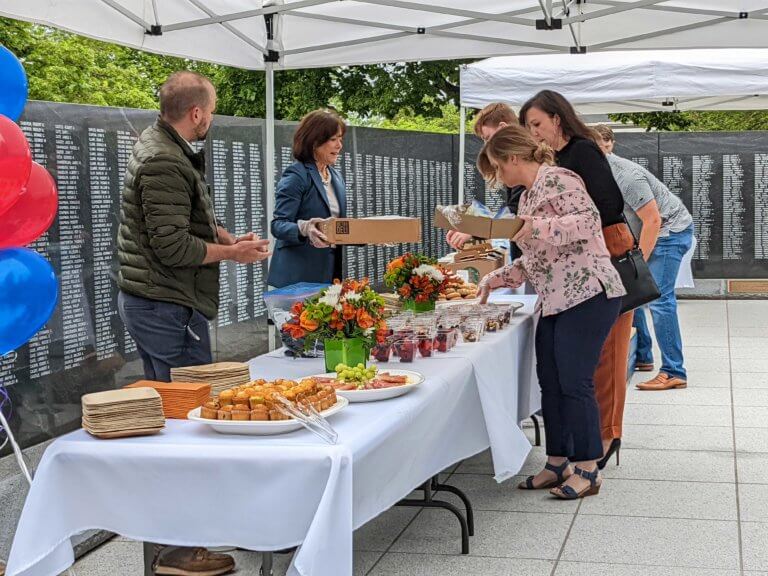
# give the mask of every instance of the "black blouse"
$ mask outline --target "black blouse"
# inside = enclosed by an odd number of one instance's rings
[[[564,148],[555,153],[557,164],[574,172],[580,176],[585,184],[587,192],[594,202],[600,214],[602,226],[606,227],[623,221],[623,215],[624,202],[621,192],[613,176],[609,163],[600,149],[592,140],[577,136],[571,138]]]

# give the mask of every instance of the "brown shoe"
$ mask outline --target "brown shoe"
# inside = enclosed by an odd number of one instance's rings
[[[184,576],[220,576],[233,570],[235,566],[234,559],[228,555],[209,552],[204,548],[168,547],[161,552],[154,566],[155,575]]]
[[[636,387],[638,390],[653,391],[660,391],[678,388],[682,389],[687,387],[687,382],[683,379],[667,375],[667,374],[660,372],[656,377],[651,380],[637,384]]]
[[[654,364],[652,363],[636,363],[635,366],[635,371],[642,372],[652,372],[654,368]]]

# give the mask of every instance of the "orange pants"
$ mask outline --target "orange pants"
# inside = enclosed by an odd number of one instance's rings
[[[623,418],[627,388],[628,357],[633,317],[633,312],[630,311],[620,316],[614,325],[605,342],[601,352],[599,363],[594,375],[595,393],[600,413],[601,433],[603,440],[610,440],[614,438],[621,438]]]
[[[595,393],[600,413],[602,440],[610,440],[614,438],[621,438],[623,419],[627,388],[628,357],[633,317],[633,312],[627,312],[618,318],[603,346],[599,362],[594,375]],[[634,246],[634,239],[626,224],[622,223],[603,228],[606,245],[611,255],[615,257],[624,254]]]

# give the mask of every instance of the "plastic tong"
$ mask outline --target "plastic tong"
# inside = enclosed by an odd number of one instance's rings
[[[306,404],[292,403],[283,396],[279,394],[275,394],[271,397],[275,400],[275,408],[282,413],[295,419],[303,425],[308,430],[330,444],[337,444],[338,434],[323,416],[310,404]]]

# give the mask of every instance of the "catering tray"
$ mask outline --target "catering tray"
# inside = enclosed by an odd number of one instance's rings
[[[303,428],[302,424],[296,420],[252,421],[213,420],[200,417],[200,407],[188,412],[188,419],[207,425],[217,432],[224,434],[255,435],[260,436],[281,434],[290,432]],[[347,406],[349,402],[346,398],[337,395],[337,404],[321,412],[322,416],[327,418],[339,412]]]
[[[410,392],[424,382],[425,378],[422,374],[415,371],[396,369],[381,370],[395,376],[408,376],[408,384],[399,385],[385,388],[366,390],[336,390],[337,397],[343,397],[353,403],[360,402],[371,402],[389,399],[401,396]],[[324,378],[336,378],[336,372],[321,374],[317,374],[309,377]]]

